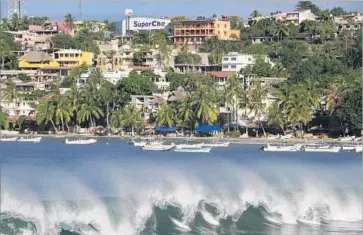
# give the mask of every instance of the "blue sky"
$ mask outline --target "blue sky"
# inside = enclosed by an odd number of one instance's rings
[[[148,16],[152,17],[184,15],[192,17],[201,15],[210,16],[214,14],[221,15],[238,15],[244,18],[248,18],[249,14],[255,9],[265,15],[278,10],[285,11],[293,10],[296,2],[270,1],[225,1],[203,0],[195,1],[191,0],[179,1],[162,1],[158,0],[150,1],[109,1],[105,0],[95,1],[85,0],[83,4],[83,13],[84,19],[97,19],[101,20],[105,19],[113,21],[124,19],[124,9],[129,8],[134,9],[134,16]],[[24,4],[27,15],[32,16],[42,16],[46,15],[56,20],[63,20],[65,13],[70,13],[77,18],[79,14],[78,6],[79,2],[74,0],[54,1],[37,1],[26,0]],[[362,11],[363,6],[362,2],[355,1],[317,1],[316,3],[321,9],[331,8],[335,6],[340,6],[349,11]],[[2,6],[3,17],[7,12],[8,6],[6,2]]]

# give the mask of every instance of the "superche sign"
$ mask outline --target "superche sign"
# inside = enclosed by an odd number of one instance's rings
[[[134,21],[134,27],[137,28],[152,27],[161,27],[165,26],[165,24],[167,23],[158,21],[146,22],[142,22]]]

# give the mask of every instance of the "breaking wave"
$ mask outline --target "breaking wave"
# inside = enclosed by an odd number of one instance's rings
[[[2,208],[0,228],[1,234],[14,235],[118,235],[177,234],[301,234],[362,234],[362,193],[359,186],[346,188],[332,186],[326,179],[332,179],[335,183],[344,185],[345,179],[339,182],[339,176],[333,177],[335,170],[329,171],[323,167],[318,171],[297,166],[280,165],[281,169],[290,169],[290,174],[282,172],[271,175],[279,170],[270,171],[269,177],[264,177],[257,171],[235,166],[230,163],[221,162],[204,167],[182,167],[178,169],[174,167],[157,165],[147,161],[138,165],[126,164],[121,167],[105,163],[96,165],[97,170],[87,174],[81,169],[89,169],[89,166],[79,166],[79,173],[44,172],[35,173],[34,168],[31,175],[38,179],[37,186],[27,184],[27,174],[23,175],[25,183],[20,189],[14,187],[14,181],[3,180],[1,203]],[[82,179],[76,175],[87,175],[87,179]],[[326,178],[320,177],[317,172],[325,174]],[[48,177],[39,178],[42,174]],[[277,183],[272,185],[271,179]]]

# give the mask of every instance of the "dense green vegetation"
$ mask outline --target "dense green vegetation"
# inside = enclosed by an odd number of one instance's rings
[[[296,8],[309,9],[320,17],[320,22],[306,21],[298,26],[285,24],[268,18],[248,21],[249,27],[244,28],[244,22],[231,18],[233,28],[241,30],[242,40],[232,41],[222,41],[215,37],[209,39],[199,48],[200,52],[210,53],[208,57],[210,64],[221,64],[223,54],[230,52],[237,52],[256,55],[255,66],[249,66],[228,78],[224,87],[218,87],[210,76],[194,73],[179,74],[164,66],[167,72],[166,78],[170,83],[170,94],[168,100],[160,101],[159,111],[155,113],[143,107],[139,109],[129,104],[132,95],[151,95],[158,90],[154,83],[161,77],[151,72],[132,72],[115,85],[104,80],[100,71],[94,68],[84,89],[77,89],[76,80],[87,68],[79,67],[73,69],[68,77],[54,86],[48,99],[41,100],[37,107],[37,123],[51,125],[55,131],[59,130],[66,131],[71,126],[94,127],[100,125],[134,131],[144,128],[143,118],[147,113],[157,125],[178,126],[191,130],[199,124],[236,123],[241,112],[255,117],[255,129],[266,136],[266,128],[275,127],[282,132],[292,128],[299,133],[309,131],[314,126],[322,126],[332,135],[359,134],[362,128],[362,88],[361,83],[362,71],[362,36],[360,30],[355,34],[337,33],[329,14],[334,16],[346,13],[343,8],[334,8],[330,10],[322,10],[309,1],[300,1]],[[168,40],[167,33],[163,31],[148,33],[139,33],[133,38],[132,46],[138,49],[134,55],[134,65],[141,65],[144,50],[155,49],[158,53],[158,63],[165,65],[171,58],[172,42]],[[52,37],[53,48],[73,48],[100,53],[94,40],[103,40],[103,33],[92,33],[83,28],[73,37],[62,34]],[[2,68],[12,68],[12,63],[17,60],[11,52],[18,47],[4,32],[0,30],[0,52]],[[285,82],[269,87],[254,81],[250,89],[243,89],[241,76],[252,73],[258,77],[279,77],[288,78]],[[36,91],[25,95],[19,94],[14,83],[8,82],[3,92],[3,98],[9,102],[21,99],[35,100],[46,94]],[[201,63],[201,57],[196,53],[189,52],[184,45],[174,60],[176,64],[196,65]],[[253,37],[268,37],[272,41],[258,44],[251,44]],[[68,28],[75,28],[73,17],[69,14],[64,18]],[[6,23],[12,30],[20,27],[21,23],[15,21]],[[6,126],[6,115],[0,114],[0,123]],[[172,22],[185,21],[186,17],[174,17]],[[60,87],[71,88],[63,96],[60,92]],[[218,112],[221,106],[230,111],[223,115]],[[273,95],[275,99],[269,106],[265,100]],[[250,17],[257,17],[261,14],[255,10]],[[40,24],[46,18],[32,19]],[[272,65],[264,60],[266,56],[271,59]],[[111,29],[115,26],[107,22],[107,26]],[[22,75],[21,79],[26,81],[27,77]],[[306,35],[302,37],[296,37],[300,34]],[[267,121],[262,118],[268,117]]]

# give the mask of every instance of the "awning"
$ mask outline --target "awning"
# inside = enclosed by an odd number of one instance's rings
[[[197,127],[196,127],[195,131],[200,132],[206,132],[210,133],[208,132],[220,131],[222,129],[221,126],[217,125],[201,125]]]
[[[166,126],[162,126],[155,129],[157,130],[155,131],[160,132],[175,132],[177,128],[178,127],[170,127]]]

